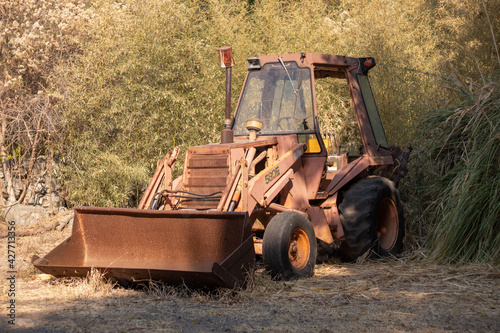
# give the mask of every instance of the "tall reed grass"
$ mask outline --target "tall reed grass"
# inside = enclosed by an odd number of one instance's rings
[[[464,102],[459,106],[438,111],[426,119],[427,132],[432,134],[432,140],[436,143],[430,152],[437,176],[433,184],[429,184],[428,193],[433,199],[430,204],[429,211],[435,214],[435,222],[429,239],[431,258],[440,262],[483,262],[500,263],[500,91],[498,81],[485,83],[473,89],[457,76],[459,84],[462,89]]]

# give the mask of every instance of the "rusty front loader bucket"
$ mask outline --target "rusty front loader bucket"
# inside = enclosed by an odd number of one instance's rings
[[[86,276],[92,267],[99,269],[109,278],[115,278],[119,281],[134,282],[148,280],[161,280],[171,284],[185,284],[203,287],[223,287],[234,288],[243,285],[247,271],[254,265],[255,255],[248,215],[244,213],[208,211],[161,211],[130,209],[76,207],[72,235],[43,258],[35,256],[32,260],[33,264],[43,272],[57,276]]]

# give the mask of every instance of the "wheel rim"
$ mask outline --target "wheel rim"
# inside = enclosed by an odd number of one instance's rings
[[[307,264],[309,260],[310,251],[310,247],[309,238],[304,230],[300,229],[295,229],[291,234],[289,239],[288,254],[290,262],[293,267],[298,270],[303,269]]]
[[[378,209],[377,216],[377,236],[379,243],[381,249],[387,252],[391,250],[396,244],[399,230],[398,231],[399,221],[398,212],[395,204],[393,200],[389,198],[384,198],[381,202]]]

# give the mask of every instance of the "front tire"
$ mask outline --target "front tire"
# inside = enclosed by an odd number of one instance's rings
[[[290,211],[281,213],[272,218],[265,230],[263,240],[263,257],[266,268],[274,278],[279,278],[287,280],[299,277],[306,277],[314,275],[314,267],[316,259],[316,239],[313,227],[308,219],[299,213]]]
[[[399,197],[399,192],[391,181],[383,177],[371,176],[362,179],[350,187],[344,194],[343,200],[339,206],[340,217],[346,238],[341,245],[342,255],[347,259],[353,261],[371,249],[375,253],[381,256],[395,255],[401,250],[404,234],[404,219],[402,207]]]

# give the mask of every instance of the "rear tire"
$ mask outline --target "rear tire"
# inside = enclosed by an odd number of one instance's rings
[[[404,219],[402,207],[399,197],[399,192],[391,181],[383,177],[371,176],[362,179],[350,187],[344,194],[343,200],[339,206],[340,217],[346,238],[341,245],[342,255],[348,260],[353,261],[371,249],[375,253],[381,256],[395,255],[401,250],[404,233]]]
[[[299,213],[290,211],[281,213],[272,218],[265,230],[263,240],[263,254],[264,264],[274,278],[279,278],[287,280],[299,277],[306,277],[314,275],[314,267],[316,260],[316,251],[317,245],[314,230],[309,220]]]

